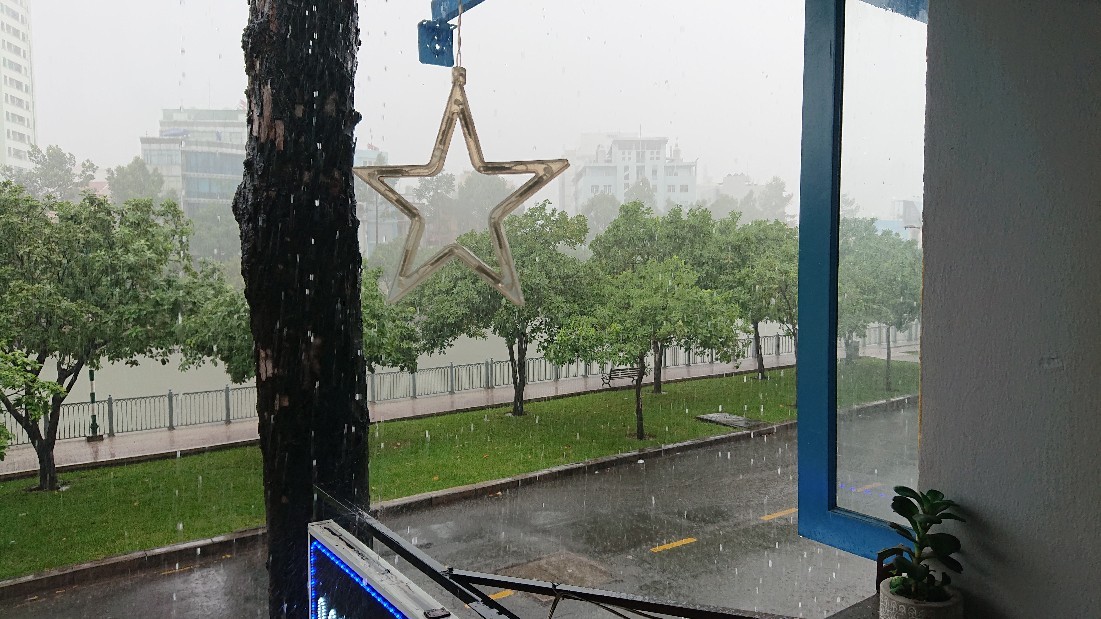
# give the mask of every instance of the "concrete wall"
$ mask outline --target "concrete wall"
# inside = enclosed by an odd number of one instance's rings
[[[930,1],[925,221],[926,257],[923,356],[923,413],[920,471],[921,486],[942,489],[965,505],[971,522],[955,529],[963,537],[965,573],[958,578],[974,617],[1101,617],[1101,0],[934,0]]]

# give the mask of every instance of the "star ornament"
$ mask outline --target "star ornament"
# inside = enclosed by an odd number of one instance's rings
[[[514,261],[503,226],[504,219],[569,166],[566,159],[495,162],[485,161],[465,91],[466,73],[463,67],[453,67],[452,72],[452,87],[429,162],[422,165],[395,165],[369,166],[353,168],[354,173],[410,219],[409,231],[405,241],[397,273],[390,289],[388,302],[395,303],[452,260],[459,260],[515,304],[524,305],[524,299]],[[433,177],[442,171],[457,119],[461,124],[471,163],[476,171],[483,174],[530,174],[534,175],[491,210],[488,217],[490,236],[501,271],[495,271],[468,248],[456,242],[442,248],[417,268],[413,268],[425,228],[424,218],[418,209],[382,179],[388,178]]]

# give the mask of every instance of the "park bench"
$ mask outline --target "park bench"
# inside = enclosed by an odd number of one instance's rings
[[[602,375],[602,382],[605,387],[611,387],[611,381],[622,378],[630,378],[633,380],[637,378],[640,374],[640,370],[636,367],[618,367],[616,368],[612,368],[606,373]]]

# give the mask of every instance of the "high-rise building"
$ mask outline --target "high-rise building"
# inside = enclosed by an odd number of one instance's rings
[[[34,101],[30,22],[28,0],[1,0],[0,5],[0,75],[3,81],[2,120],[4,130],[0,135],[3,142],[0,148],[0,164],[30,168],[29,150],[36,142],[36,120]]]
[[[164,191],[176,194],[185,213],[192,216],[207,207],[216,205],[228,207],[242,178],[247,134],[247,116],[245,110],[219,109],[165,109],[162,114],[158,137],[140,137],[143,160],[148,166],[159,171],[164,179]]]

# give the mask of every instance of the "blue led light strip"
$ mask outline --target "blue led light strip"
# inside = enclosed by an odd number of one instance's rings
[[[315,540],[311,542],[309,558],[310,581],[309,579],[310,615],[311,619],[324,619],[316,616],[316,601],[314,593],[317,583],[316,568],[314,562],[314,552],[319,551],[335,564],[388,612],[395,619],[410,619],[394,606],[379,592],[349,566],[320,542]]]

